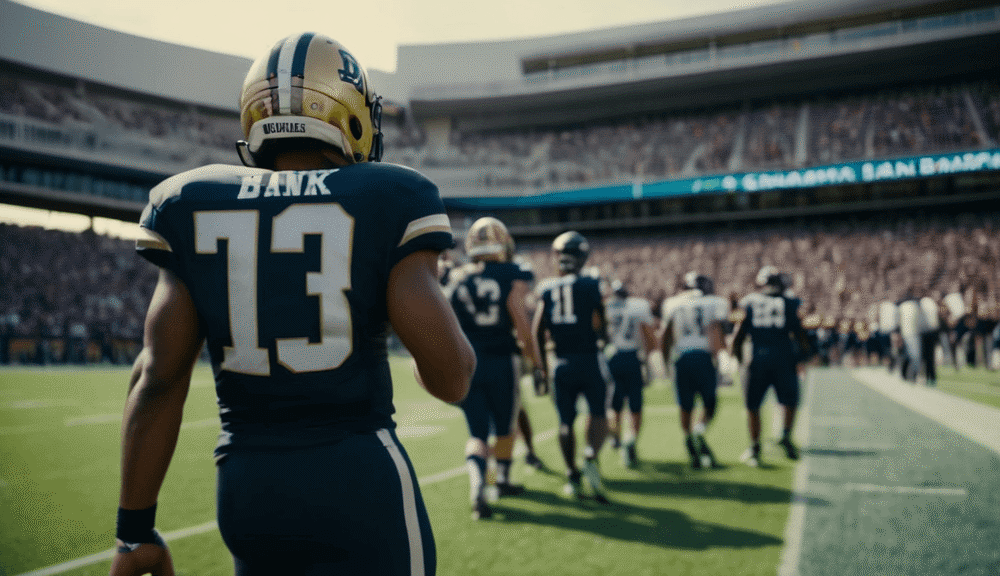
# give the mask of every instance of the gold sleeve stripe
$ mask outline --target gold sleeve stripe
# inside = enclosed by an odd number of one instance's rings
[[[146,228],[139,227],[139,236],[136,240],[136,247],[144,249],[153,249],[172,252],[172,249],[168,242],[160,235]]]
[[[398,246],[402,246],[414,238],[427,233],[436,232],[444,232],[451,233],[450,222],[446,214],[435,214],[419,218],[409,223]]]

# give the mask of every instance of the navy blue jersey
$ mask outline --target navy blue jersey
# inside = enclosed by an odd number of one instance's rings
[[[745,320],[747,333],[752,343],[753,356],[795,363],[797,357],[793,337],[794,331],[802,329],[798,313],[800,300],[782,295],[770,295],[759,293],[753,293],[743,298],[740,303],[746,314]]]
[[[594,330],[593,317],[595,310],[603,316],[602,298],[597,277],[569,275],[548,279],[538,285],[539,305],[543,306],[542,326],[549,331],[557,355],[577,353],[592,353],[598,351],[597,341],[600,335]]]
[[[386,353],[387,316],[386,293],[388,276],[393,266],[406,256],[421,249],[442,250],[454,246],[448,219],[436,187],[414,170],[386,164],[359,164],[332,170],[288,172],[220,165],[209,166],[176,175],[154,188],[140,222],[147,236],[137,242],[137,251],[152,262],[177,274],[188,287],[198,312],[214,371],[222,424],[219,453],[238,446],[294,446],[331,442],[350,432],[392,427],[392,387]]]
[[[452,271],[446,293],[462,328],[476,352],[510,355],[519,352],[512,321],[507,308],[507,302],[514,281],[521,280],[529,283],[533,282],[533,273],[513,263],[485,261],[466,265]]]

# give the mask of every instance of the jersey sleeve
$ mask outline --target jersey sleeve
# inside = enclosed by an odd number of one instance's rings
[[[150,198],[140,217],[140,225],[139,236],[136,240],[136,250],[139,255],[159,267],[178,272],[179,264],[180,239],[177,226],[173,219],[177,218],[172,208],[180,198],[182,180],[176,177],[165,180],[150,191]]]
[[[412,253],[427,249],[440,251],[455,247],[449,219],[436,186],[424,177],[414,176],[406,179],[400,192],[397,208],[395,246],[392,250],[388,264],[390,269],[401,260]]]

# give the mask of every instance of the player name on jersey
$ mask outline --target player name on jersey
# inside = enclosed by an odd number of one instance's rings
[[[324,179],[331,174],[338,171],[338,169],[294,172],[278,172],[249,175],[241,177],[241,185],[237,198],[241,200],[272,197],[289,197],[327,195],[333,194],[325,185]]]

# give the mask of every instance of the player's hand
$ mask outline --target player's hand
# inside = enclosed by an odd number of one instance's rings
[[[536,396],[543,396],[548,394],[549,390],[549,383],[545,371],[540,368],[535,368],[533,371],[533,380]]]
[[[116,540],[116,547],[118,551],[114,557],[111,565],[110,576],[141,576],[149,573],[155,576],[174,576],[174,570],[170,553],[166,544],[161,538],[159,543],[143,543],[131,550],[120,540]]]

